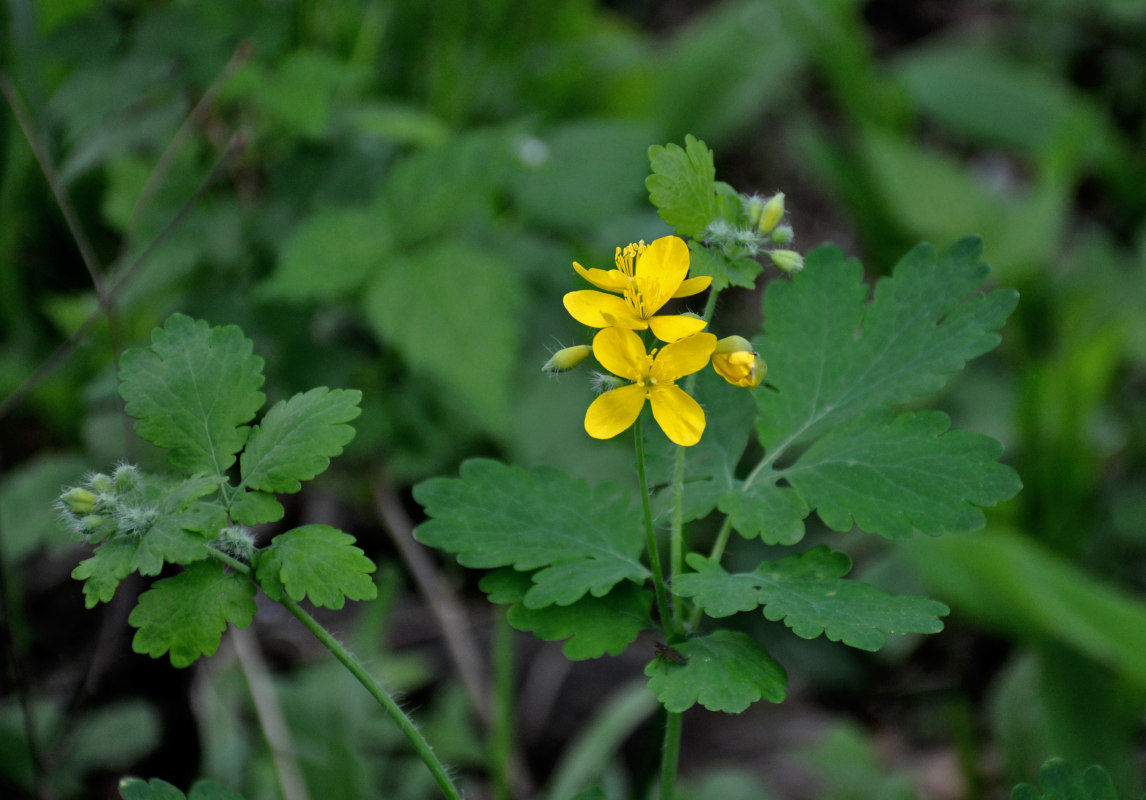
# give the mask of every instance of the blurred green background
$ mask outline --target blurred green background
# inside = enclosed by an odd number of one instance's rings
[[[6,798],[113,797],[120,774],[158,775],[182,786],[205,774],[254,799],[278,797],[271,761],[244,683],[265,679],[278,689],[313,798],[433,796],[398,737],[290,625],[267,614],[256,627],[266,664],[245,664],[231,649],[185,672],[130,652],[128,584],[108,607],[87,613],[70,571],[85,552],[57,526],[51,504],[63,483],[126,457],[157,469],[162,461],[133,440],[115,391],[115,357],[175,311],[244,329],[266,361],[270,402],[316,385],[361,388],[365,407],[349,452],[288,512],[288,521],[322,519],[352,532],[381,564],[382,599],[331,621],[395,687],[407,691],[445,756],[482,792],[483,737],[449,664],[371,498],[380,493],[407,510],[407,488],[476,454],[559,467],[589,480],[630,480],[626,445],[591,441],[580,427],[591,389],[580,379],[545,380],[538,371],[550,350],[585,339],[559,302],[577,283],[569,262],[609,267],[614,246],[666,234],[644,192],[648,146],[698,136],[716,151],[718,177],[744,192],[785,190],[798,250],[835,240],[878,277],[916,240],[943,247],[971,232],[983,235],[994,281],[1023,295],[997,352],[975,364],[935,401],[963,427],[999,437],[1026,487],[980,534],[889,546],[843,537],[866,579],[903,590],[925,590],[953,606],[946,632],[867,656],[827,642],[775,642],[795,684],[786,704],[730,718],[689,714],[683,764],[696,798],[1000,798],[1052,754],[1106,765],[1125,797],[1145,789],[1146,619],[1146,5],[1132,0],[722,0],[718,2],[551,0],[204,0],[197,2],[6,0],[0,27],[0,563],[5,669],[0,678],[0,795]],[[539,797],[597,778],[617,797],[638,796],[647,779],[648,702],[612,688],[639,675],[646,651],[603,663],[563,665],[558,646],[519,641],[520,745]],[[761,325],[758,289],[724,294],[716,332],[752,333]],[[440,562],[484,642],[493,618],[471,578]],[[102,302],[107,312],[69,341]]]

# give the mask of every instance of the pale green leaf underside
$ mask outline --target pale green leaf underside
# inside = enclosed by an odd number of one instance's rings
[[[331,458],[341,454],[343,448],[355,435],[354,428],[346,423],[360,415],[361,392],[354,390],[331,390],[325,387],[318,387],[274,404],[251,433],[240,460],[243,485],[266,492],[292,493],[300,490],[302,481],[312,479],[328,467]]]
[[[659,216],[681,236],[699,236],[716,215],[715,172],[713,154],[703,142],[689,135],[685,139],[685,149],[672,142],[666,146],[655,145],[649,148],[649,157],[652,173],[646,180],[650,200],[658,209]]]
[[[892,277],[879,280],[872,303],[863,305],[868,293],[861,266],[833,246],[821,246],[808,253],[805,268],[790,281],[773,281],[765,296],[766,335],[757,340],[757,348],[768,365],[768,381],[777,391],[757,391],[760,443],[769,451],[816,439],[827,431],[877,405],[901,403],[941,388],[950,374],[962,369],[966,361],[994,348],[1000,339],[996,332],[1017,303],[1017,292],[1002,289],[975,295],[990,271],[980,260],[982,246],[977,238],[968,238],[939,254],[928,244],[917,245],[896,265]]]
[[[603,597],[585,596],[568,606],[552,605],[537,609],[528,608],[522,601],[532,584],[530,575],[506,568],[482,577],[481,588],[488,593],[491,602],[510,605],[506,618],[515,629],[531,632],[544,641],[566,640],[562,651],[571,661],[596,658],[606,654],[620,655],[642,630],[653,627],[650,614],[652,599],[649,591],[626,580]]]
[[[415,537],[424,544],[456,554],[460,564],[476,568],[513,567],[520,571],[539,570],[523,602],[535,609],[555,603],[569,605],[588,592],[600,598],[624,578],[641,584],[650,573],[639,561],[643,548],[639,511],[630,501],[629,494],[609,484],[593,487],[549,467],[529,471],[480,458],[463,463],[460,478],[433,478],[415,487],[414,495],[431,519],[416,528]]]
[[[125,412],[138,420],[134,428],[140,437],[168,450],[171,463],[189,473],[223,474],[234,462],[235,454],[244,446],[249,430],[246,426],[266,399],[261,392],[263,359],[252,354],[253,345],[236,326],[211,328],[205,323],[177,313],[168,319],[163,328],[154,330],[150,347],[127,350],[121,359],[119,392],[125,401]]]
[[[745,634],[737,631],[719,630],[707,636],[692,639],[672,646],[686,661],[683,665],[664,658],[656,658],[645,667],[650,688],[669,712],[681,712],[699,703],[709,710],[739,713],[761,698],[777,703],[784,699],[787,683],[787,673],[761,646]]]
[[[327,525],[313,524],[293,529],[277,536],[268,547],[259,553],[256,575],[264,591],[273,600],[281,600],[284,593],[296,602],[306,597],[315,605],[335,609],[341,609],[346,599],[357,600],[373,599],[376,595],[376,588],[370,576],[376,567],[354,543],[354,537]]]
[[[202,655],[210,656],[216,652],[228,621],[241,629],[249,625],[256,610],[254,599],[255,588],[247,578],[237,573],[227,573],[217,561],[198,561],[177,575],[157,581],[140,596],[138,604],[129,617],[129,623],[138,629],[133,640],[133,650],[157,658],[168,652],[173,667],[186,667]]]
[[[723,617],[763,606],[764,617],[772,621],[783,621],[798,636],[808,639],[821,635],[859,649],[876,651],[885,643],[884,634],[933,633],[943,629],[939,617],[949,613],[947,607],[926,597],[891,595],[862,582],[842,579],[850,569],[850,561],[845,554],[818,547],[810,551],[772,562],[765,562],[750,573],[728,573],[717,563],[693,553],[687,557],[688,563],[696,572],[675,577],[672,588],[675,594],[692,598],[711,617]]]
[[[1022,486],[1016,472],[994,460],[1002,454],[1002,444],[982,434],[948,430],[949,418],[940,411],[923,411],[894,417],[890,408],[877,408],[826,434],[788,468],[779,472],[831,528],[841,531],[850,530],[853,522],[865,531],[893,538],[909,538],[915,530],[932,535],[980,529],[986,522],[980,506],[989,506],[1014,496]]]

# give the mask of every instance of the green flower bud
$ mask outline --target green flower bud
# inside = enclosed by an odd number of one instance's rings
[[[61,496],[61,501],[68,510],[77,515],[88,515],[95,511],[97,503],[97,497],[90,491],[80,487],[75,487],[70,489]]]
[[[765,203],[758,223],[758,227],[762,234],[769,234],[776,227],[783,217],[785,212],[784,193],[779,192],[774,195]]]
[[[593,351],[590,345],[576,345],[558,350],[542,367],[543,372],[554,374],[569,371],[580,365]]]
[[[114,491],[114,483],[111,477],[102,473],[97,473],[91,477],[88,483],[92,490],[97,493],[110,493]]]
[[[766,201],[758,195],[754,195],[748,197],[741,195],[744,210],[749,222],[752,227],[758,227],[765,209]]]
[[[774,265],[787,274],[792,274],[803,269],[804,265],[804,258],[798,253],[791,250],[776,250],[769,251],[769,255]]]
[[[790,243],[794,238],[794,233],[792,228],[787,225],[780,225],[773,230],[769,238],[772,243],[784,245]]]
[[[139,487],[140,479],[139,470],[133,465],[124,463],[118,466],[111,476],[117,491],[124,492],[131,491]]]
[[[246,529],[241,526],[235,525],[222,528],[212,545],[216,549],[250,565],[255,551],[255,540],[253,535]]]

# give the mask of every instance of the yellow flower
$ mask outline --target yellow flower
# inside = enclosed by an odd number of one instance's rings
[[[699,441],[705,427],[704,411],[698,403],[673,382],[678,379],[698,371],[706,365],[716,345],[716,336],[708,333],[696,333],[648,353],[639,336],[627,328],[608,327],[594,337],[593,352],[598,361],[611,372],[633,382],[601,394],[588,408],[585,419],[585,429],[594,438],[605,439],[615,436],[630,427],[638,418],[646,399],[650,402],[654,418],[669,439],[678,445],[691,446]]]
[[[715,371],[728,382],[737,386],[754,389],[763,381],[767,371],[767,366],[757,353],[753,350],[750,342],[739,336],[730,336],[719,340],[712,356],[712,364]]]
[[[574,269],[592,284],[612,294],[591,290],[574,291],[565,295],[564,304],[569,313],[581,323],[597,328],[618,327],[633,330],[651,329],[654,335],[662,341],[672,342],[703,330],[706,323],[699,318],[682,315],[654,316],[670,299],[694,295],[709,287],[711,277],[686,278],[689,267],[689,250],[682,239],[667,235],[646,246],[643,242],[616,249],[616,270],[585,269],[575,261]]]

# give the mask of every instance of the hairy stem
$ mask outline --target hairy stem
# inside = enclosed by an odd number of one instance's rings
[[[643,437],[639,415],[634,425],[636,458],[646,534],[646,541],[653,578],[655,598],[659,615],[667,633],[671,636],[677,633],[678,627],[675,623],[672,609],[668,603],[665,580],[653,522],[646,470]]]
[[[451,800],[462,800],[462,795],[451,779],[446,768],[438,758],[433,749],[412,720],[382,686],[365,668],[360,661],[312,616],[297,603],[284,595],[279,602],[309,630],[348,670],[383,708],[410,742],[418,756],[430,771],[445,797]],[[258,582],[247,564],[212,548],[211,555],[244,575],[258,586]]]

